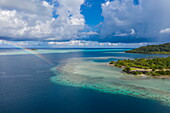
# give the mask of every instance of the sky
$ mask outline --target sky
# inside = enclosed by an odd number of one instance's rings
[[[117,48],[132,48],[146,45],[151,44],[157,44],[169,42],[170,38],[170,0],[11,0],[0,0],[0,47],[6,48],[7,47],[14,47],[18,46],[27,47],[53,47],[57,48],[86,47],[106,48],[110,47]]]

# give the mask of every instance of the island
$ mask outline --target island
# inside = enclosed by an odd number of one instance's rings
[[[123,69],[122,70],[122,71],[128,73],[128,74],[139,75],[145,75],[159,77],[166,77],[170,78],[170,57],[165,57],[167,58],[147,58],[149,59],[143,58],[137,58],[132,60],[128,59],[120,60],[116,61],[112,61],[108,64],[111,66],[115,66]]]
[[[150,54],[170,54],[170,43],[164,43],[166,44],[156,45],[150,45],[137,48],[132,50],[126,51],[126,53],[135,53]]]
[[[33,49],[28,48],[27,50],[34,51],[38,50],[39,49],[31,48]]]

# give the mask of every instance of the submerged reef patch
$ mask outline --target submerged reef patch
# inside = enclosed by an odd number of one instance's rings
[[[134,75],[130,75],[120,72],[122,71],[118,68],[114,68],[114,69],[108,66],[104,65],[104,63],[94,62],[91,60],[87,59],[73,58],[74,59],[69,59],[65,65],[60,66],[52,68],[52,71],[57,75],[52,77],[51,76],[51,81],[59,84],[77,87],[79,87],[97,90],[102,92],[114,94],[119,94],[131,96],[140,98],[156,100],[163,103],[165,105],[170,105],[170,88],[169,90],[170,84],[170,79],[158,79],[144,78],[146,79],[140,78],[136,78],[132,76]],[[128,79],[128,78],[132,78],[133,79]]]

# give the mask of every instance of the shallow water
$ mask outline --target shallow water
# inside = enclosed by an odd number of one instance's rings
[[[113,68],[106,65],[109,61],[127,58],[127,59],[132,58],[149,57],[154,56],[152,55],[128,54],[122,52],[128,49],[64,49],[38,50],[33,53],[21,50],[15,50],[8,49],[0,51],[0,113],[170,113],[169,100],[169,80],[135,78],[128,74],[121,73],[119,68]],[[166,57],[167,55],[153,55],[155,56]],[[167,100],[164,100],[165,96]]]
[[[98,52],[103,51],[101,52],[108,51],[114,51],[114,53],[117,51],[124,51],[124,49],[113,49],[115,50],[111,49],[40,49],[34,50],[21,48],[21,49],[14,50],[10,49],[1,49],[0,55],[18,55],[33,54],[43,54],[58,53],[65,53],[80,52],[94,52],[92,51]]]
[[[166,105],[170,105],[170,79],[158,79],[139,77],[137,78],[132,75],[128,75],[124,73],[122,73],[120,69],[116,68],[112,68],[107,66],[106,63],[100,63],[91,61],[84,59],[75,58],[67,61],[67,62],[64,66],[58,67],[54,67],[52,70],[53,72],[58,71],[57,76],[51,78],[52,81],[58,83],[66,85],[68,85],[80,87],[93,89],[98,90],[109,93],[120,94],[133,96],[141,98],[152,99],[157,100],[162,102]],[[58,73],[60,73],[59,77]]]

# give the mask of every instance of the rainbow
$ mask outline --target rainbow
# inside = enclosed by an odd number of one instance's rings
[[[31,54],[39,58],[44,61],[51,66],[53,66],[53,63],[51,62],[43,56],[40,54],[36,52],[29,49],[23,47],[15,44],[8,41],[8,43],[7,44],[16,48],[18,48],[24,51],[29,54]]]

